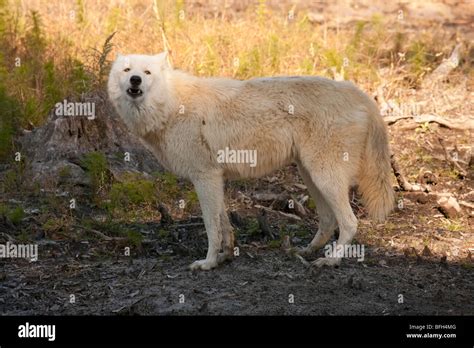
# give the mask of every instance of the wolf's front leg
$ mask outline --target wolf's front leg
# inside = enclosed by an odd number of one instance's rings
[[[220,173],[216,173],[212,174],[208,173],[205,178],[201,177],[197,179],[192,180],[196,190],[202,211],[204,222],[208,238],[208,249],[206,259],[196,261],[189,266],[193,270],[201,269],[204,270],[210,270],[218,265],[218,256],[222,245],[221,222],[221,213],[224,208],[224,191],[223,178]]]

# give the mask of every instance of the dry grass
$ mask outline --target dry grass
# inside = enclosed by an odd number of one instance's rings
[[[29,128],[40,125],[44,120],[48,110],[58,101],[102,86],[106,76],[107,63],[117,52],[150,54],[164,51],[162,28],[172,50],[172,58],[175,66],[201,76],[226,76],[242,79],[267,75],[319,75],[333,78],[340,76],[353,81],[372,93],[382,82],[386,88],[387,97],[402,98],[397,93],[403,87],[417,87],[421,78],[441,62],[452,50],[456,38],[440,25],[427,31],[417,32],[408,20],[400,21],[396,12],[387,15],[374,12],[363,20],[357,20],[341,25],[332,21],[311,23],[309,9],[298,9],[289,2],[282,1],[277,9],[271,7],[263,0],[238,12],[223,5],[210,14],[209,8],[197,9],[196,2],[161,0],[156,2],[156,9],[153,1],[105,1],[92,0],[60,1],[28,0],[22,1],[0,0],[0,38],[6,48],[0,57],[0,78],[15,82],[12,88],[8,87],[1,98],[10,100],[18,110],[13,123],[3,119],[2,123],[15,127]],[[104,42],[114,32],[112,52],[101,60]],[[465,76],[472,74],[470,70],[461,72]]]

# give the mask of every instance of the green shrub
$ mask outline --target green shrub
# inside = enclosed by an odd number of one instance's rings
[[[109,173],[109,168],[107,160],[104,154],[97,152],[92,152],[85,155],[80,164],[85,168],[87,173],[88,173],[92,188],[94,193],[98,193],[102,189],[106,188],[110,184]]]
[[[111,188],[110,193],[111,206],[114,208],[125,208],[130,205],[137,205],[149,203],[153,203],[155,199],[154,188],[153,182],[146,180],[136,180],[134,181],[128,181],[124,182],[114,183]]]
[[[11,223],[15,225],[18,225],[25,216],[24,210],[19,206],[15,207],[16,208],[11,209],[7,206],[4,204],[0,204],[0,216],[1,216],[5,219]]]

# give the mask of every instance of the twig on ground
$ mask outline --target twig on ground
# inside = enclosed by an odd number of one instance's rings
[[[423,187],[420,185],[414,184],[410,184],[403,174],[402,173],[397,161],[396,160],[394,154],[391,154],[391,165],[399,186],[402,191],[421,192],[427,192],[428,190],[427,188]]]
[[[418,116],[408,115],[390,116],[384,117],[384,121],[389,125],[393,125],[400,120],[405,119],[410,120],[416,123],[429,123],[434,122],[451,129],[466,130],[474,130],[474,118],[470,117],[466,117],[461,119],[456,120],[444,118],[438,115],[428,114],[423,114]]]
[[[300,255],[297,253],[295,253],[295,257],[300,260],[303,264],[303,265],[308,266],[310,266],[310,263],[306,260]]]
[[[259,209],[263,209],[269,212],[279,214],[288,218],[300,221],[302,219],[298,216],[293,214],[281,212],[282,211],[276,211],[267,207],[260,205],[254,205],[255,208]]]
[[[90,232],[94,234],[104,240],[109,241],[122,241],[127,239],[124,237],[112,237],[108,236],[101,232],[97,230],[93,229],[83,226],[74,224],[73,227],[85,230],[85,231]]]
[[[472,203],[465,201],[462,200],[458,201],[459,204],[469,208],[474,209],[474,203]]]

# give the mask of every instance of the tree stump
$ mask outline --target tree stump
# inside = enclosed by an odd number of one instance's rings
[[[75,185],[89,185],[89,179],[82,162],[82,157],[91,152],[101,152],[107,160],[110,173],[116,180],[125,172],[141,173],[146,177],[155,172],[163,172],[163,168],[152,154],[141,144],[139,140],[131,135],[117,115],[105,92],[90,95],[84,96],[76,102],[87,103],[94,103],[95,111],[95,117],[79,116],[57,116],[57,107],[51,111],[47,121],[44,125],[24,134],[20,139],[21,149],[21,154],[26,156],[26,164],[33,181],[41,184],[52,181],[58,183],[62,173],[68,172],[68,183]]]

